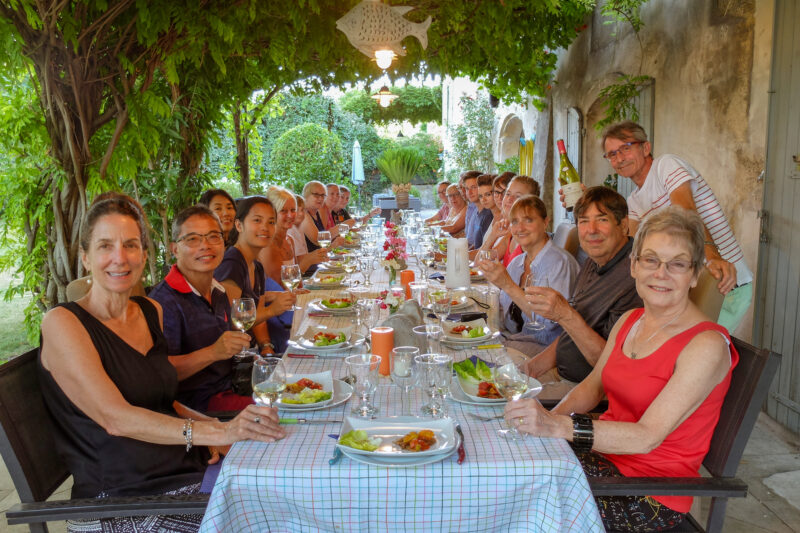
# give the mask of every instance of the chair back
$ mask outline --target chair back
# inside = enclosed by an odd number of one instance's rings
[[[739,354],[739,362],[733,371],[729,389],[722,406],[719,420],[712,437],[710,447],[702,463],[713,476],[734,477],[744,450],[779,364],[780,355],[765,349],[760,349],[736,338],[732,338],[735,347]]]
[[[706,268],[702,268],[698,281],[696,286],[689,291],[689,298],[710,320],[716,322],[718,319],[724,297],[717,288],[718,280],[715,279]]]
[[[44,501],[59,487],[70,474],[55,449],[52,422],[42,397],[37,368],[38,348],[28,352],[0,365],[0,453],[7,467],[22,503]]]
[[[560,247],[572,255],[577,259],[578,255],[579,247],[578,230],[576,225],[569,223],[562,223],[557,226],[553,238],[553,243]]]

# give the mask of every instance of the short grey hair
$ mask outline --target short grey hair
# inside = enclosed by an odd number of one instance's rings
[[[605,147],[605,142],[607,138],[611,138],[626,142],[634,141],[643,143],[648,141],[647,135],[642,126],[632,121],[625,121],[608,126],[603,133],[601,146]]]
[[[306,183],[302,190],[302,194],[305,199],[309,197],[311,188],[317,185],[327,189],[326,185],[319,181],[310,181]]]
[[[632,259],[640,256],[645,239],[652,234],[663,233],[678,239],[682,239],[689,249],[694,274],[697,275],[704,266],[705,254],[704,248],[705,242],[705,230],[702,220],[696,211],[673,205],[647,216],[639,227],[632,246]]]

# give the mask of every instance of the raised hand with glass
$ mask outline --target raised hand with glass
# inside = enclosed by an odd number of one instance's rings
[[[529,287],[549,287],[548,277],[545,273],[535,274],[531,271],[527,278],[524,288]],[[544,319],[535,314],[534,314],[531,321],[524,323],[523,332],[529,334],[533,334],[543,330],[546,326]]]
[[[244,333],[254,326],[256,318],[256,305],[254,299],[250,298],[236,298],[232,300],[231,309],[231,320],[235,328]],[[234,359],[242,359],[248,355],[244,347],[240,352],[234,355]]]
[[[281,279],[282,283],[287,290],[295,295],[295,291],[299,286],[302,280],[300,266],[296,264],[289,265],[281,265]],[[294,310],[299,310],[303,309],[296,304],[293,307]]]

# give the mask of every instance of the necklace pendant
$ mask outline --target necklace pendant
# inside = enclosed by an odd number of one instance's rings
[[[637,353],[632,351],[630,355],[630,358],[636,360],[638,356]]]

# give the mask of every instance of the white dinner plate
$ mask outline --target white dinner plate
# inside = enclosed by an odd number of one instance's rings
[[[306,350],[319,351],[331,351],[340,350],[350,346],[351,334],[350,328],[327,328],[323,326],[314,326],[307,329],[297,341],[300,346]],[[314,336],[320,332],[324,332],[336,334],[344,332],[346,340],[340,343],[324,346],[317,346],[314,342]]]
[[[354,454],[375,457],[422,457],[442,454],[453,449],[457,445],[457,440],[453,420],[449,418],[441,419],[420,419],[416,417],[388,417],[373,419],[368,419],[353,417],[345,417],[341,430],[341,436],[353,430],[364,430],[371,438],[380,438],[383,442],[376,451],[359,450],[342,445],[337,442],[337,446],[343,450]],[[437,440],[428,450],[416,452],[405,450],[393,442],[412,431],[419,431],[425,429],[432,430]]]
[[[321,267],[330,273],[335,274],[344,274],[344,270],[340,261],[333,260],[327,262],[321,263]]]
[[[502,398],[500,399],[491,399],[483,398],[478,396],[478,384],[465,381],[460,376],[456,376],[459,387],[463,393],[472,403],[479,404],[505,404],[506,400]],[[534,398],[541,392],[542,386],[540,382],[534,378],[528,377],[528,390],[524,395],[525,398]]]
[[[333,381],[333,396],[329,402],[325,405],[315,404],[307,404],[290,409],[293,412],[299,412],[312,411],[331,408],[340,405],[349,400],[353,392],[353,387],[347,383],[338,379]],[[275,405],[280,409],[286,409],[287,406],[282,404]]]
[[[456,435],[457,442],[453,448],[445,452],[433,455],[404,457],[400,456],[392,456],[386,457],[365,455],[351,452],[358,451],[351,448],[343,447],[340,448],[343,454],[352,460],[374,466],[380,466],[388,468],[407,468],[421,466],[439,462],[451,456],[456,452],[460,442],[460,437]]]
[[[457,304],[451,305],[451,311],[458,311],[463,310],[470,307],[473,302],[466,295],[462,293],[463,294],[456,294],[452,300],[458,302]]]
[[[489,339],[494,333],[486,324],[485,320],[481,319],[477,319],[469,322],[445,322],[445,334],[443,340],[455,344],[470,344],[480,343]],[[452,330],[460,326],[468,326],[478,328],[483,328],[484,335],[478,337],[464,337],[459,333],[453,333]]]
[[[322,390],[328,392],[333,392],[333,378],[330,370],[323,372],[310,374],[306,373],[288,375],[286,379],[286,383],[295,383],[301,379],[306,378],[322,385]],[[313,406],[321,407],[331,403],[333,399],[333,395],[329,399],[309,404],[292,404],[283,402],[283,396],[290,393],[283,392],[276,403],[276,407],[289,410],[297,410]]]
[[[342,315],[351,314],[355,311],[355,306],[351,304],[349,307],[341,308],[330,308],[324,305],[322,298],[318,298],[313,300],[308,304],[316,310],[330,313],[336,315]]]
[[[305,288],[314,289],[335,289],[345,287],[345,275],[342,271],[338,272],[324,271],[317,271],[305,285]],[[324,278],[332,281],[328,283],[323,282]]]

